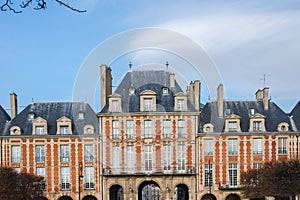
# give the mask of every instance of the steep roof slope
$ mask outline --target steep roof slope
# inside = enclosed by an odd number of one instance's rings
[[[0,135],[3,135],[3,132],[8,121],[12,120],[11,119],[9,115],[7,113],[0,104]]]
[[[98,120],[96,114],[89,105],[88,103],[82,102],[47,102],[43,103],[33,103],[29,105],[10,122],[5,132],[5,135],[9,135],[9,129],[13,126],[17,126],[21,128],[22,135],[32,135],[32,120],[29,119],[29,115],[32,114],[34,115],[34,118],[40,117],[46,120],[47,122],[48,135],[55,135],[57,131],[56,121],[60,118],[64,116],[68,118],[72,121],[72,132],[74,135],[83,134],[83,129],[85,125],[91,125],[94,127],[95,133],[99,133]],[[84,113],[84,119],[80,119],[78,116],[78,113]]]

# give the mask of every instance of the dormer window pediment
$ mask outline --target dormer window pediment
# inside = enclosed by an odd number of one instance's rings
[[[156,95],[158,94],[151,90],[145,90],[143,91],[139,94],[140,96],[140,111],[154,111],[155,113],[156,109]]]
[[[65,135],[72,134],[72,130],[71,121],[72,123],[71,119],[68,118],[64,116],[60,118],[57,121],[57,134]]]
[[[240,118],[242,118],[238,115],[234,114],[231,114],[225,117],[225,132],[241,132],[240,123]]]
[[[121,102],[122,96],[116,93],[112,93],[114,94],[108,96],[109,100],[109,112],[122,112],[122,107]]]
[[[174,104],[174,111],[187,111],[187,95],[185,93],[181,92],[178,93],[173,96],[175,97],[174,100],[175,101]]]
[[[35,118],[32,122],[33,129],[32,130],[32,134],[35,135],[44,135],[48,134],[47,131],[47,121],[44,119],[40,117]]]
[[[265,118],[267,118],[263,115],[259,113],[256,113],[250,117],[249,133],[250,132],[257,131],[259,132],[266,131],[265,126]]]

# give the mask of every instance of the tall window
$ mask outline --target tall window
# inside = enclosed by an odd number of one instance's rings
[[[163,137],[166,138],[170,138],[171,136],[171,120],[163,120]]]
[[[152,105],[152,98],[144,98],[144,111],[152,111],[153,110]]]
[[[253,163],[253,169],[259,169],[262,165],[262,163]]]
[[[144,123],[144,136],[145,138],[149,138],[153,137],[152,132],[152,121],[148,120],[145,120]]]
[[[63,162],[68,162],[69,160],[70,153],[69,150],[69,145],[61,145],[60,148],[60,161]]]
[[[227,144],[228,148],[228,155],[237,155],[238,153],[238,140],[235,138],[229,138],[228,141],[228,146]]]
[[[60,134],[65,135],[69,134],[69,127],[67,126],[60,126]]]
[[[119,110],[119,101],[117,100],[112,100],[112,110],[110,111],[114,112],[118,112]]]
[[[171,157],[172,159],[171,150],[171,145],[163,145],[163,168],[166,172],[167,171],[171,170]]]
[[[176,108],[180,111],[183,111],[185,109],[184,104],[184,99],[179,99],[178,98],[177,103],[178,108]]]
[[[183,144],[178,144],[177,149],[177,165],[178,165],[177,169],[181,171],[184,170],[185,170],[185,145]]]
[[[121,165],[120,165],[121,163],[120,148],[119,146],[113,146],[112,149],[112,171],[116,173],[119,173],[121,170]]]
[[[46,187],[46,184],[45,179],[46,181],[45,177],[46,173],[45,172],[45,168],[43,167],[37,167],[36,170],[36,175],[44,178],[41,183],[42,190],[43,189],[47,188]]]
[[[237,173],[238,169],[237,167],[237,163],[229,163],[229,186],[237,186]]]
[[[21,151],[20,146],[12,146],[11,149],[11,162],[14,163],[20,163],[21,161]]]
[[[213,143],[213,139],[204,139],[203,142],[204,155],[213,155],[213,150],[214,148]]]
[[[44,127],[45,126],[36,126],[35,129],[35,134],[38,135],[44,135],[45,134]]]
[[[71,186],[70,188],[70,172],[69,167],[61,167],[61,190],[70,190]]]
[[[153,157],[152,159],[153,154],[152,149],[152,145],[145,145],[144,148],[144,154],[145,158],[144,161],[145,171],[152,171],[152,161]]]
[[[35,161],[38,162],[45,162],[45,147],[41,145],[39,145],[35,147]]]
[[[85,189],[94,189],[94,183],[95,185],[94,178],[94,167],[92,166],[89,166],[85,167],[85,176],[84,174],[85,182]]]
[[[132,120],[127,120],[126,123],[126,138],[134,138],[134,121]]]
[[[177,136],[179,138],[184,138],[185,136],[185,120],[178,120]]]
[[[84,145],[84,161],[87,162],[93,162],[94,160],[94,148],[93,144],[88,144]]]
[[[263,153],[263,149],[262,138],[253,138],[253,145],[252,150],[253,148],[253,154],[256,155],[261,155]]]
[[[115,120],[113,120],[112,123],[112,138],[114,139],[119,138],[119,121]]]
[[[206,164],[204,165],[204,169],[205,175],[204,173],[205,177],[205,187],[213,186],[212,185],[213,181],[212,172],[212,164]]]
[[[278,140],[278,154],[287,154],[287,138],[283,137],[279,137]]]
[[[135,151],[134,146],[126,146],[126,161],[127,171],[130,172],[134,172],[135,166]]]
[[[237,130],[237,122],[235,121],[229,121],[228,124],[228,131],[231,132],[236,132]]]
[[[262,125],[261,121],[253,121],[253,131],[261,131],[261,127]]]

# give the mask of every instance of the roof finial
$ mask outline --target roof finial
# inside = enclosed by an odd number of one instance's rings
[[[129,68],[131,72],[132,70],[132,64],[130,60],[129,64]]]
[[[166,70],[168,70],[168,69],[169,64],[167,60],[166,62]]]

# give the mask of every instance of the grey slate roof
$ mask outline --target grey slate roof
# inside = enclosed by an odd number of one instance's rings
[[[300,100],[293,109],[290,114],[290,117],[293,124],[294,127],[295,125],[296,130],[294,131],[300,131]]]
[[[34,114],[34,118],[41,117],[47,121],[47,129],[48,135],[56,135],[57,129],[57,124],[56,120],[64,116],[72,120],[72,134],[74,135],[83,134],[84,126],[86,125],[90,125],[94,126],[95,133],[98,134],[99,130],[98,120],[96,114],[87,102],[46,102],[44,103],[33,103],[29,105],[10,122],[4,134],[9,136],[9,129],[13,126],[17,126],[21,128],[21,135],[32,135],[32,120],[29,120],[29,114]],[[78,119],[78,113],[83,111],[84,115],[84,119]]]
[[[120,84],[114,92],[122,96],[122,112],[128,113],[129,112],[140,112],[140,98],[139,94],[145,90],[151,90],[157,93],[156,100],[156,106],[157,104],[156,111],[159,112],[174,112],[174,94],[178,93],[183,91],[175,79],[175,87],[170,87],[170,76],[171,72],[164,70],[136,70],[132,71],[129,71],[124,77]],[[193,107],[188,100],[188,111],[195,111],[194,107]],[[102,109],[101,113],[108,113],[108,104]],[[169,88],[168,94],[162,94],[162,88]],[[134,94],[129,95],[129,89],[134,87],[135,91]]]
[[[10,117],[7,113],[0,104],[0,135],[2,135],[6,125],[8,121],[10,121],[11,118]]]
[[[240,120],[241,132],[249,132],[250,113],[250,109],[254,109],[256,114],[257,113],[261,114],[265,116],[265,123],[266,131],[271,132],[277,131],[277,127],[279,123],[283,122],[287,122],[291,131],[292,127],[288,115],[284,112],[273,102],[269,102],[269,109],[264,111],[263,102],[259,101],[253,100],[255,101],[224,101],[224,110],[230,109],[230,114],[235,114],[241,117]],[[223,132],[225,127],[225,117],[218,117],[217,110],[217,101],[213,101],[207,103],[202,110],[200,118],[200,132],[202,132],[202,128],[204,124],[208,123],[212,123],[214,126],[214,132]]]

